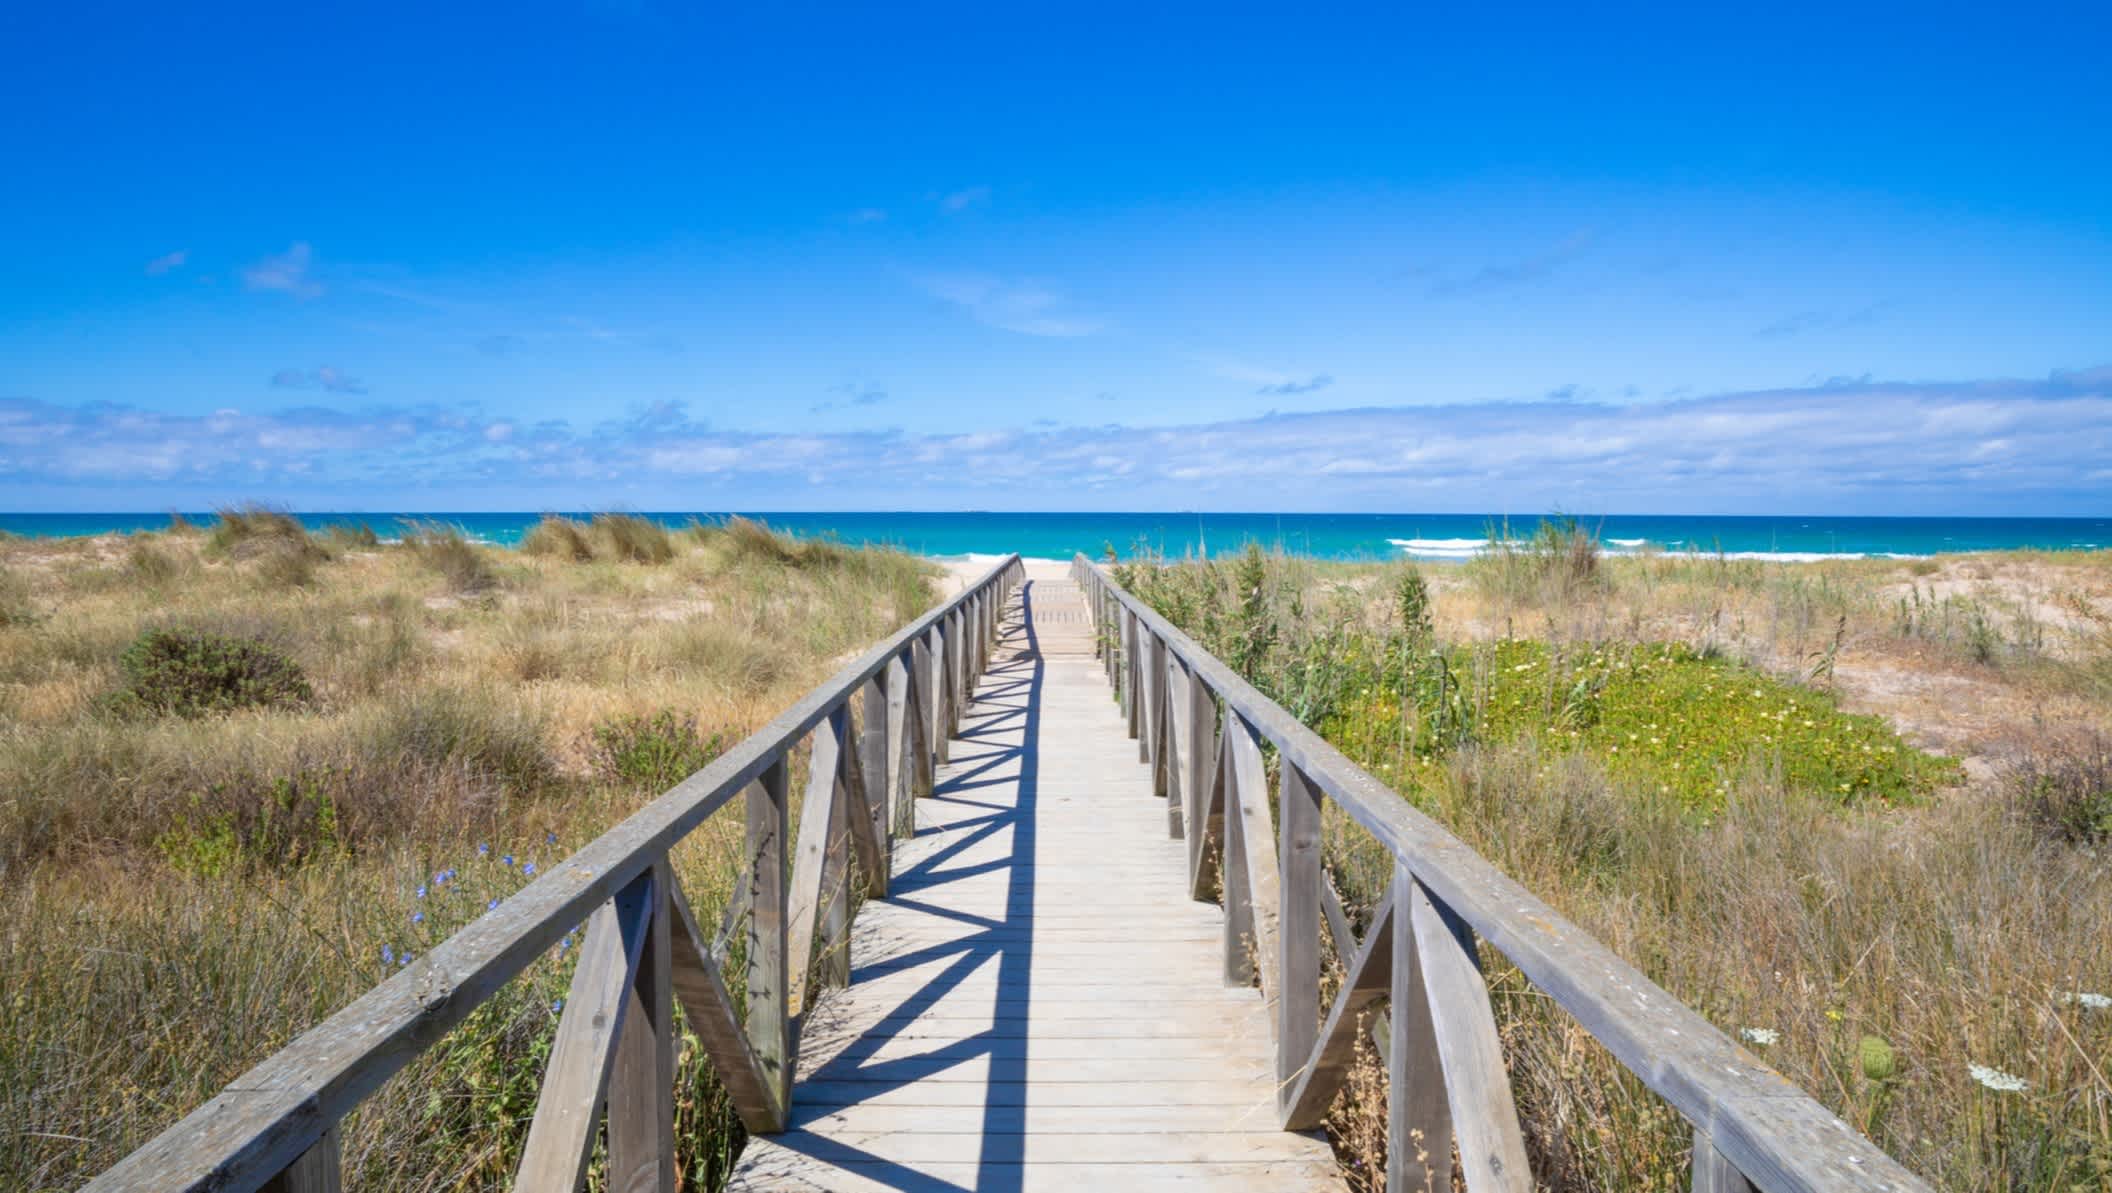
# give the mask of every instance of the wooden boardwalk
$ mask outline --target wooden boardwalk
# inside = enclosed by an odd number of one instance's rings
[[[736,1190],[1126,1190],[1219,1188],[1281,1191],[1340,1189],[1343,1183],[1322,1137],[1279,1129],[1269,1025],[1257,990],[1221,987],[1223,912],[1189,899],[1186,845],[1168,837],[1166,813],[1095,658],[1086,604],[1061,565],[1028,565],[1028,583],[1004,619],[1002,637],[929,798],[918,801],[916,837],[899,845],[888,898],[863,905],[852,941],[852,984],[824,993],[803,1027],[790,1130],[749,1140],[729,1188]]]

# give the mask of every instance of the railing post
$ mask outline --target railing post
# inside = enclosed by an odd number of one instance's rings
[[[1189,709],[1181,750],[1184,767],[1182,782],[1187,808],[1186,832],[1189,842],[1189,873],[1192,886],[1199,871],[1201,855],[1209,845],[1208,807],[1216,750],[1216,709],[1214,699],[1202,678],[1183,664],[1183,693]]]
[[[919,637],[911,645],[906,667],[910,674],[907,690],[914,734],[906,735],[906,745],[913,760],[913,781],[917,795],[929,795],[935,784],[935,771],[931,745],[932,729],[935,719],[930,709],[931,701],[930,682],[936,671],[931,657],[927,634]]]
[[[1481,973],[1472,929],[1433,900],[1421,883],[1409,883],[1410,921],[1412,926],[1462,1170],[1469,1192],[1525,1193],[1533,1186],[1486,982]]]
[[[777,1106],[789,1112],[791,1081],[791,1024],[788,1005],[789,965],[786,874],[789,779],[787,760],[781,755],[746,791],[746,848],[750,863],[750,921],[747,955],[747,1037],[771,1082]]]
[[[890,697],[889,690],[893,669],[892,661],[861,688],[861,722],[859,738],[859,771],[865,786],[865,797],[873,826],[875,839],[882,844],[884,862],[891,864],[891,843],[893,839],[892,800],[896,798],[896,776],[889,766]],[[884,889],[888,875],[877,876]]]
[[[948,759],[948,714],[950,665],[948,661],[949,650],[942,618],[928,633],[931,677],[928,693],[930,722],[927,743],[931,751],[934,767]]]
[[[1277,926],[1280,991],[1277,1001],[1278,1025],[1276,1045],[1279,1109],[1288,1113],[1292,1091],[1317,1042],[1319,1028],[1321,884],[1324,880],[1321,851],[1322,794],[1286,759],[1281,763],[1279,799],[1279,871],[1281,910]]]
[[[1169,839],[1182,839],[1185,834],[1189,806],[1192,802],[1193,707],[1190,688],[1193,680],[1172,649],[1164,650],[1167,701],[1165,763]]]
[[[320,1138],[290,1166],[262,1185],[262,1193],[340,1193],[342,1186],[339,1145],[339,1128],[334,1124],[324,1130]]]
[[[643,954],[630,990],[607,1093],[608,1190],[612,1193],[673,1193],[676,1184],[673,1092],[675,1064],[673,1025],[670,897],[674,886],[668,860],[664,856],[651,867],[652,901]]]
[[[1421,1193],[1452,1188],[1452,1124],[1434,1028],[1412,918],[1417,884],[1406,866],[1396,863],[1393,887],[1391,986],[1386,1065],[1388,1076],[1388,1193]]]

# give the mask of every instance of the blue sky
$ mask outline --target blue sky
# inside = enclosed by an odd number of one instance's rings
[[[2112,21],[2103,5],[1702,8],[1262,9],[1216,6],[706,6],[610,3],[494,6],[15,7],[0,28],[0,508],[155,509],[262,497],[306,509],[763,508],[1285,509],[2104,514],[2112,484],[2112,91],[2101,65]]]

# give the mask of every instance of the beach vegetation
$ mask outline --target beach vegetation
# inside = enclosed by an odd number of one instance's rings
[[[299,543],[282,519],[238,506],[226,531],[0,543],[0,589],[35,614],[0,619],[0,945],[7,999],[0,1037],[0,1188],[72,1189],[209,1098],[259,1060],[417,958],[786,706],[856,651],[928,608],[936,598],[933,566],[899,552],[848,550],[795,567],[744,563],[682,535],[658,567],[529,555],[414,530],[402,544],[320,546],[302,587],[258,584],[262,542]],[[375,1188],[498,1188],[511,1182],[577,951],[578,935],[562,941],[361,1105],[342,1125],[347,1185]],[[744,1137],[701,1049],[685,1034],[677,1086],[678,1159],[686,1186],[716,1188]],[[741,816],[730,808],[683,842],[672,859],[698,917],[716,923],[741,865]],[[505,581],[465,601],[451,567],[465,551]],[[137,581],[132,552],[141,543],[174,562],[156,586]]]
[[[1265,552],[1212,562],[1137,562],[1118,569],[1125,585],[1410,802],[1941,1189],[2093,1189],[2112,1176],[2112,1090],[2101,1077],[2112,1021],[2075,995],[2112,987],[2112,874],[2104,860],[2112,777],[2101,734],[2077,728],[2112,724],[2112,690],[2095,684],[2112,642],[2086,613],[2112,593],[2112,560],[2091,554],[1942,559],[1933,570],[1891,560],[1780,564],[1711,556],[1621,555],[1572,569],[1544,546],[1535,565],[1330,564]],[[1564,1190],[1685,1187],[1693,1131],[1495,950],[1481,953],[1539,1187]],[[1383,1051],[1364,1048],[1330,1123],[1352,1187],[1375,1189],[1385,1168]],[[1327,874],[1360,931],[1393,875],[1393,858],[1363,829],[1331,806],[1324,819]],[[1979,610],[1995,662],[1973,641],[1968,603]],[[1900,633],[1901,596],[1915,627]]]

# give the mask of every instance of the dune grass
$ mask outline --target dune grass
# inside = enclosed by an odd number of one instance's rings
[[[1933,562],[1781,566],[1712,559],[1602,558],[1583,569],[1573,540],[1558,532],[1506,558],[1455,568],[1326,564],[1256,552],[1241,561],[1121,568],[1124,583],[1416,805],[1938,1186],[1957,1190],[2102,1188],[2112,1177],[2112,1001],[2112,880],[2105,854],[2110,704],[2097,684],[2112,644],[2094,617],[2112,586],[2112,562],[2100,557],[1990,557]],[[1495,953],[1483,953],[1538,1182],[1559,1189],[1683,1189],[1692,1130]],[[1367,1055],[1332,1124],[1353,1184],[1384,1171],[1384,1082]],[[1362,830],[1331,810],[1326,822],[1329,875],[1361,925],[1393,864]],[[1898,599],[1914,585],[1954,617],[1900,620]]]
[[[602,550],[535,555],[476,545],[448,527],[415,527],[394,545],[357,532],[311,535],[283,514],[243,507],[198,531],[0,545],[0,971],[7,974],[0,1057],[0,1189],[70,1189],[137,1146],[254,1063],[428,948],[779,711],[853,652],[923,611],[936,598],[931,567],[899,552],[717,544],[599,519],[586,533]],[[501,1187],[509,1183],[568,976],[568,946],[545,957],[367,1102],[346,1124],[347,1181],[355,1187],[414,1190]],[[684,1181],[712,1188],[742,1137],[694,1044],[684,1048],[677,1110]],[[715,917],[731,888],[742,831],[736,809],[712,819],[675,852],[675,865],[700,916]],[[182,705],[121,699],[144,682]]]

